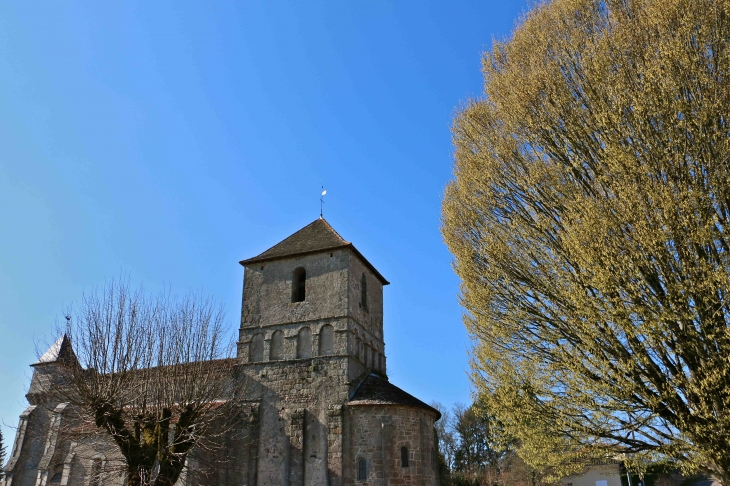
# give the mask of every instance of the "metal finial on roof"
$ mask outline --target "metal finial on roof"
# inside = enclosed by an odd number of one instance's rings
[[[326,196],[326,189],[325,191],[323,186],[322,185],[322,189],[320,201],[320,217],[322,220],[323,216],[323,198],[325,194]]]

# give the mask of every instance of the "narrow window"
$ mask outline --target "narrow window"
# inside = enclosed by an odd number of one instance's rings
[[[361,279],[361,300],[360,304],[363,309],[366,310],[368,309],[367,304],[367,282],[365,273],[363,273]]]
[[[409,467],[408,454],[408,448],[406,447],[402,447],[401,450],[401,466],[404,467]]]
[[[253,336],[250,344],[249,355],[249,362],[259,362],[263,361],[263,337],[260,333]]]
[[[334,338],[333,333],[333,328],[330,324],[322,326],[320,330],[319,337],[319,356],[331,355],[333,348],[333,342]]]
[[[273,333],[270,344],[270,360],[280,360],[284,358],[284,336],[282,331],[278,330]]]
[[[358,470],[357,479],[363,481],[367,479],[367,467],[366,460],[362,458],[358,460]]]
[[[292,289],[292,302],[301,302],[305,301],[306,272],[304,268],[300,267],[295,269],[293,274]]]
[[[94,459],[92,464],[91,471],[91,476],[89,486],[101,486],[102,484],[101,477],[101,473],[102,463],[101,459]]]
[[[311,331],[309,327],[304,327],[299,330],[297,341],[297,358],[310,358],[312,351],[312,338]]]

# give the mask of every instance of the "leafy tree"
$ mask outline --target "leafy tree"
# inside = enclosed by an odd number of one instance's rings
[[[76,413],[65,433],[100,434],[109,438],[116,448],[128,486],[172,486],[182,474],[189,456],[207,452],[209,456],[223,455],[220,442],[228,440],[246,394],[233,378],[230,350],[224,339],[223,313],[210,299],[194,294],[179,298],[168,295],[150,296],[139,290],[132,290],[125,282],[113,282],[103,288],[84,296],[76,312],[70,311],[64,333],[73,345],[73,352],[67,352],[59,370],[60,380],[33,380],[43,386],[39,393],[71,404]],[[110,472],[98,470],[99,478]],[[196,477],[196,485],[203,480]]]
[[[501,425],[492,416],[488,414],[481,403],[473,404],[469,408],[457,403],[451,411],[437,403],[430,404],[442,413],[442,417],[435,425],[439,443],[439,453],[443,463],[443,470],[440,469],[440,484],[460,486],[493,484],[502,481],[502,474],[506,467],[512,466],[506,460],[513,449],[512,441],[507,438]]]
[[[443,200],[442,233],[455,259],[455,269],[461,279],[465,322],[474,339],[474,377],[489,408],[520,442],[520,455],[534,466],[555,463],[558,471],[569,471],[573,459],[596,453],[656,454],[678,461],[687,470],[706,469],[724,484],[730,484],[730,308],[727,301],[730,284],[730,122],[730,0],[556,0],[539,4],[527,13],[508,40],[498,42],[483,56],[484,98],[468,102],[454,120],[455,167]]]
[[[454,429],[459,438],[458,445],[455,450],[454,459],[455,470],[465,473],[471,473],[480,471],[491,470],[498,476],[501,472],[502,461],[508,450],[510,443],[503,438],[501,425],[477,403],[467,408],[456,406],[454,412],[455,420]]]

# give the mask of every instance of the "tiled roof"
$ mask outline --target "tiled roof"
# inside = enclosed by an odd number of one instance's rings
[[[251,264],[277,259],[327,251],[346,247],[351,249],[380,280],[385,286],[389,283],[362,255],[353,245],[342,238],[325,219],[319,218],[277,244],[258,255],[240,262],[244,266]]]
[[[402,405],[426,409],[436,413],[438,419],[442,416],[439,411],[392,384],[387,380],[370,372],[360,384],[348,402],[348,406],[369,405]]]
[[[323,218],[319,218],[272,247],[260,254],[254,257],[243,261],[242,264],[252,263],[289,256],[328,250],[349,245]]]
[[[64,335],[57,340],[39,359],[34,365],[53,363],[59,361],[65,361],[71,359],[76,359],[69,339],[65,333]]]

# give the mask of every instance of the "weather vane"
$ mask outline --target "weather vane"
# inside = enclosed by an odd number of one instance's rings
[[[326,189],[325,191],[323,186],[322,185],[322,189],[320,201],[320,218],[323,218],[322,211],[323,213],[323,202],[324,204],[323,198],[325,194],[326,196]]]

